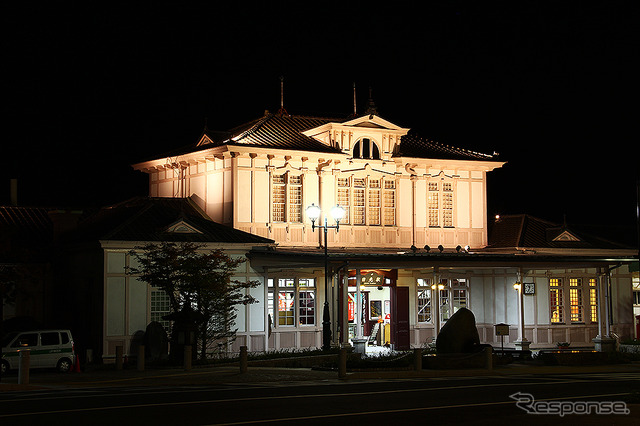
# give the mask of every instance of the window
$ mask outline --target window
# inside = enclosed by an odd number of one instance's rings
[[[374,141],[367,138],[363,138],[357,142],[354,146],[353,151],[353,158],[372,159],[380,159],[380,153],[378,148]]]
[[[60,337],[59,332],[43,332],[40,337],[41,339],[41,344],[44,345],[59,345],[60,343]]]
[[[452,182],[437,181],[433,182],[428,182],[427,206],[428,214],[428,223],[429,227],[453,227],[454,223],[453,219],[454,215],[454,188]]]
[[[169,297],[164,290],[157,289],[153,288],[150,295],[150,318],[151,322],[158,322],[164,327],[165,331],[170,332],[170,321],[162,319],[162,318],[170,313],[170,302]]]
[[[598,300],[597,295],[597,278],[589,278],[589,296],[590,314],[590,318],[591,322],[597,322],[598,320],[597,304]]]
[[[285,213],[286,191],[285,183],[286,175],[282,175],[274,175],[272,179],[272,205],[273,213],[272,220],[275,222],[285,222]]]
[[[461,308],[467,308],[469,295],[468,280],[461,278],[456,279],[445,279],[441,280],[440,284],[443,288],[439,289],[440,305],[440,320],[442,325],[446,321]]]
[[[393,180],[386,179],[382,182],[384,182],[383,196],[384,210],[384,225],[389,226],[395,226],[395,181]]]
[[[549,281],[550,291],[549,289],[550,297],[551,319],[552,323],[564,323],[564,310],[563,297],[562,278],[551,278]]]
[[[431,301],[431,280],[427,279],[417,279],[417,308],[418,322],[424,322],[428,323],[432,322]]]
[[[394,226],[396,206],[395,200],[395,180],[384,178],[365,178],[351,177],[351,178],[337,178],[337,203],[345,209],[345,215],[341,223],[345,224],[379,226],[379,225]]]
[[[573,323],[579,322],[579,323],[583,322],[583,312],[582,289],[582,278],[570,278],[569,281],[570,317],[570,321]]]
[[[303,180],[302,175],[293,176],[286,173],[285,174],[272,176],[272,222],[291,222],[302,223],[302,184]]]
[[[633,298],[633,304],[636,305],[640,305],[640,278],[634,278],[636,277],[632,278]]]
[[[315,278],[280,278],[278,279],[268,279],[268,312],[273,322],[279,326],[299,326],[315,325],[316,299]],[[274,315],[274,295],[277,294],[277,319]]]
[[[594,322],[598,322],[597,303],[598,305],[597,279],[592,277],[584,277],[566,276],[549,279],[550,320],[552,324],[563,324],[567,321],[571,324],[582,324],[587,321]],[[586,310],[587,303],[589,308],[588,313]],[[568,317],[564,315],[568,311]]]

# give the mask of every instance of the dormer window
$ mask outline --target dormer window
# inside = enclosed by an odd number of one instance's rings
[[[362,138],[354,145],[353,152],[353,158],[357,158],[379,160],[380,158],[380,152],[378,147],[375,142],[367,138]]]

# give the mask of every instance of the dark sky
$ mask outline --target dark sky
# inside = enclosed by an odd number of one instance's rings
[[[205,125],[221,131],[279,109],[280,75],[285,78],[285,107],[289,113],[344,117],[352,111],[352,84],[356,82],[359,112],[365,109],[370,86],[381,117],[447,144],[489,153],[496,151],[507,165],[489,176],[489,213],[528,213],[555,222],[595,226],[630,243],[636,239],[636,185],[638,174],[638,105],[639,10],[634,1],[566,2],[513,1],[505,2],[388,2],[388,6],[372,3],[321,2],[310,8],[305,2],[265,2],[230,5],[217,2],[145,1],[132,6],[90,2],[23,2],[3,7],[2,152],[2,204],[9,201],[9,178],[19,178],[19,202],[24,205],[69,206],[102,205],[146,193],[146,176],[131,170],[131,163],[195,142]]]

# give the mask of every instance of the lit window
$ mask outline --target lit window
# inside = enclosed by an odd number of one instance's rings
[[[302,175],[290,176],[286,174],[281,175],[273,175],[272,180],[272,218],[273,222],[291,222],[302,223]],[[285,215],[287,212],[287,202],[288,204],[288,217]]]
[[[594,278],[589,278],[589,294],[590,316],[591,322],[597,322],[598,318],[597,307],[598,298],[597,297],[597,280]]]
[[[583,322],[583,312],[582,289],[582,278],[570,278],[569,281],[570,317],[571,323]]]
[[[427,279],[417,279],[417,308],[418,322],[424,322],[428,323],[432,322],[431,301],[431,280]]]
[[[454,223],[453,219],[454,215],[454,191],[452,182],[428,182],[427,200],[428,220],[429,227],[453,227]]]
[[[268,312],[273,322],[280,326],[298,326],[315,325],[316,299],[315,279],[311,278],[281,278],[279,279],[268,279]],[[277,312],[274,312],[274,295],[278,294],[277,305]],[[277,314],[277,318],[274,318],[274,314]],[[298,306],[297,312],[296,305]]]
[[[451,315],[455,314],[459,309],[468,307],[469,290],[468,285],[468,280],[460,278],[458,279],[444,279],[439,283],[445,287],[439,291],[440,303],[440,318],[441,324],[447,321]]]
[[[384,225],[389,226],[395,226],[395,181],[386,179],[382,182],[384,182],[383,196],[384,210]]]
[[[551,323],[564,323],[564,312],[563,297],[562,278],[553,278],[549,279],[550,293]]]

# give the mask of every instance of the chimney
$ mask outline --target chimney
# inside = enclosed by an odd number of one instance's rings
[[[10,181],[10,205],[13,206],[18,206],[17,194],[18,190],[18,182],[16,178],[12,178]]]

